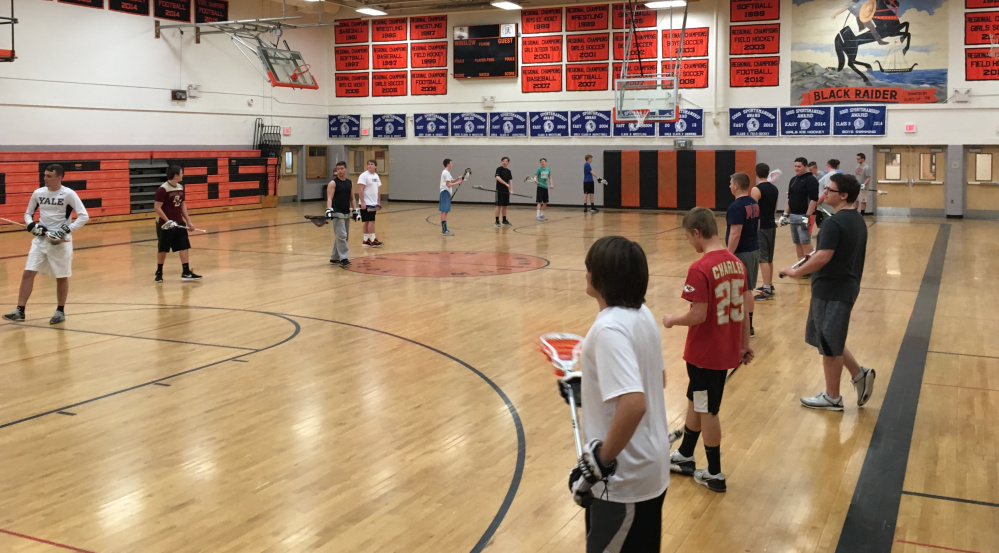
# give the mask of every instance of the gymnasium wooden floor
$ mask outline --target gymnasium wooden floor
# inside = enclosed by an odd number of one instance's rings
[[[382,249],[360,248],[360,225],[350,228],[354,271],[330,266],[331,228],[316,229],[301,216],[323,210],[316,204],[195,217],[211,234],[193,236],[192,267],[206,279],[182,284],[177,256],[169,257],[165,283],[153,284],[155,245],[152,222],[91,225],[78,232],[66,324],[51,328],[55,282],[40,276],[24,324],[0,323],[0,552],[181,552],[582,552],[583,516],[566,491],[567,472],[574,461],[569,415],[535,340],[545,331],[587,332],[597,306],[585,293],[583,257],[594,238],[620,233],[642,243],[653,272],[647,301],[656,316],[687,308],[679,296],[688,265],[695,259],[674,213],[549,210],[550,223],[535,224],[533,208],[511,209],[512,228],[494,229],[491,207],[456,205],[449,223],[456,236],[442,239],[435,204],[392,204],[377,216]],[[854,310],[849,343],[861,362],[878,370],[876,394],[859,410],[851,387],[844,385],[845,413],[806,411],[797,401],[822,389],[821,358],[802,341],[809,289],[803,282],[779,280],[777,300],[756,304],[756,361],[733,375],[723,403],[723,468],[729,479],[728,494],[717,494],[675,475],[664,504],[663,552],[769,552],[936,551],[999,552],[999,304],[993,277],[999,269],[999,224],[994,222],[872,219],[863,291]],[[6,313],[14,303],[29,241],[25,233],[0,233],[0,303]],[[682,418],[686,377],[681,358],[685,329],[662,330],[668,373],[667,410],[674,427]],[[794,262],[787,229],[778,231],[778,267]]]

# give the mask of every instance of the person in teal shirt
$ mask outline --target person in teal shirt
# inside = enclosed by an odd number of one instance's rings
[[[547,168],[547,158],[541,158],[540,161],[541,166],[537,169],[534,176],[534,180],[537,184],[537,221],[547,221],[544,212],[547,206],[549,199],[549,191],[554,189],[550,173],[550,169]]]

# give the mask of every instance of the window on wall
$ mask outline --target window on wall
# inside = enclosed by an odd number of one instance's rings
[[[935,153],[924,153],[920,155],[920,180],[926,180],[933,181],[937,180],[937,161]]]
[[[284,174],[294,174],[294,156],[292,151],[286,151],[284,155]]]
[[[885,156],[885,161],[884,174],[886,180],[901,180],[901,154],[897,153],[887,153]]]
[[[307,146],[306,173],[306,178],[311,179],[325,179],[328,175],[327,146]]]
[[[358,174],[366,170],[365,151],[361,150],[355,150],[353,157],[353,173]]]
[[[992,173],[992,153],[977,153],[975,161],[975,181],[981,181],[990,182],[993,180]]]

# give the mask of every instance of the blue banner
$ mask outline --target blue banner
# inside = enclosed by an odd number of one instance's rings
[[[373,131],[372,133],[374,138],[406,138],[406,114],[375,114],[373,117]]]
[[[778,136],[778,108],[730,108],[730,136]]]
[[[640,125],[636,123],[613,123],[613,136],[620,137],[656,137],[656,123],[647,123]]]
[[[827,136],[831,134],[831,107],[790,107],[792,108],[780,108],[781,135],[788,136]]]
[[[501,113],[491,113],[489,119],[489,135],[492,137],[527,137],[527,132],[528,112],[503,112]]]
[[[488,123],[488,113],[481,113],[468,112],[464,113],[450,113],[451,137],[485,137],[488,133],[487,127]]]
[[[569,112],[559,111],[545,111],[543,112],[530,112],[530,135],[533,137],[569,137]]]
[[[360,138],[360,115],[329,115],[328,118],[329,127],[328,132],[328,138],[333,139],[355,139]]]
[[[835,106],[833,110],[833,135],[840,136],[871,135],[884,136],[886,127],[886,106]]]
[[[417,137],[445,137],[449,136],[449,127],[450,129],[449,115],[445,113],[441,113],[435,114],[432,113],[428,114],[414,114],[414,135]]]
[[[703,136],[703,109],[681,109],[679,119],[675,123],[661,122],[658,125],[658,135],[661,137],[698,137]]]
[[[612,122],[611,111],[570,111],[570,125],[571,135],[580,137],[595,136],[610,136]]]

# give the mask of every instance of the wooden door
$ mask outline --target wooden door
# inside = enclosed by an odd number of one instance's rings
[[[965,198],[966,202],[965,214],[974,217],[999,218],[999,145],[966,148]]]
[[[876,177],[878,190],[884,193],[877,197],[877,213],[881,215],[920,216],[942,216],[944,205],[944,179],[946,171],[946,152],[942,147],[920,146],[897,146],[879,149],[876,160]]]

